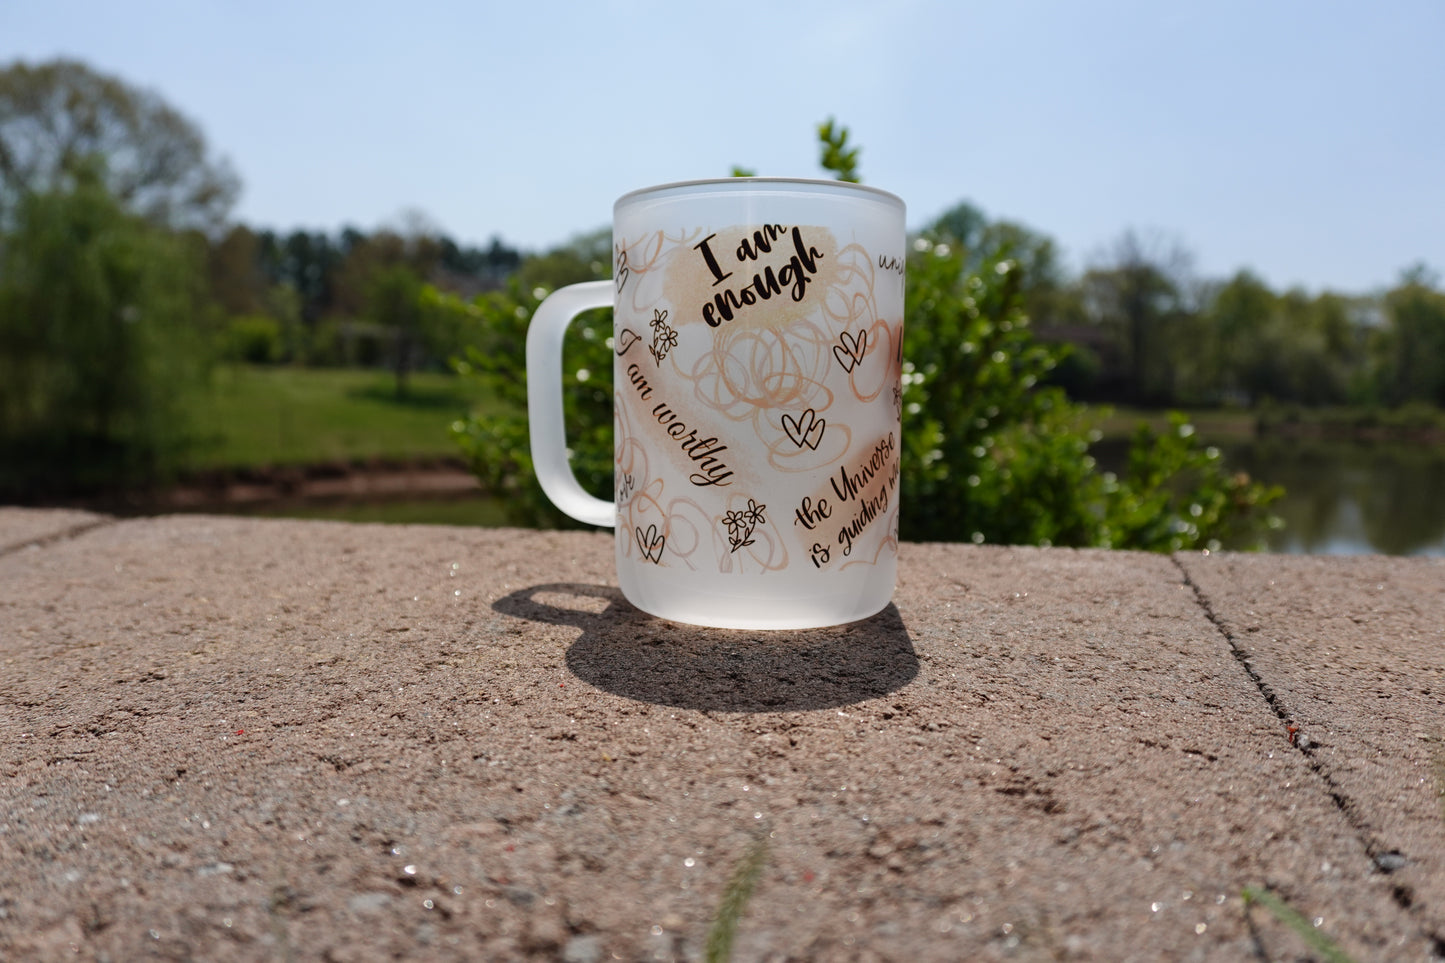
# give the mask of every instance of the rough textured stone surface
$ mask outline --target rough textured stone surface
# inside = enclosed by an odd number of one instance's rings
[[[1389,875],[1394,897],[1426,931],[1445,937],[1445,677],[1445,559],[1264,557],[1236,556],[1180,559],[1192,582],[1280,718],[1293,728],[1298,747],[1327,786],[1379,869]]]
[[[835,629],[772,634],[700,630],[652,620],[626,605],[614,588],[609,535],[180,517],[110,522],[25,550],[33,515],[1,515],[0,612],[0,957],[19,959],[699,959],[734,866],[762,851],[759,883],[737,926],[736,960],[1298,959],[1310,948],[1273,914],[1240,899],[1245,887],[1273,891],[1359,960],[1423,960],[1440,951],[1439,744],[1426,740],[1440,724],[1440,565],[1394,560],[1356,580],[1347,560],[1182,559],[1125,553],[905,545],[895,606],[872,620]],[[1311,645],[1355,646],[1323,675],[1285,664]],[[1369,634],[1329,635],[1361,611],[1381,621]],[[1261,602],[1261,576],[1290,588]],[[1379,858],[1397,850],[1405,864],[1386,871]],[[1288,724],[1320,742],[1291,744]]]
[[[106,521],[104,516],[85,511],[71,510],[42,510],[0,506],[0,553],[31,546],[38,546],[50,540],[83,530]]]

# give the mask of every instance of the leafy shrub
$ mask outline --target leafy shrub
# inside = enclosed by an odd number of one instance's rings
[[[577,527],[577,523],[556,509],[541,490],[534,476],[526,416],[525,343],[527,324],[550,288],[540,285],[529,290],[516,278],[504,290],[485,293],[468,302],[432,289],[427,294],[433,309],[467,316],[482,333],[480,343],[468,346],[453,366],[461,375],[478,379],[509,414],[458,420],[451,432],[486,489],[505,499],[511,519],[518,524],[545,527]],[[578,316],[564,349],[563,403],[574,473],[585,489],[602,498],[611,497],[613,460],[612,417],[612,329],[610,311],[594,311]],[[595,272],[585,268],[570,276],[578,281]]]
[[[1213,545],[1245,536],[1272,522],[1264,508],[1281,494],[1225,469],[1218,449],[1204,446],[1182,415],[1171,415],[1170,430],[1157,433],[1143,425],[1134,436],[1123,477],[1101,470],[1089,449],[1099,438],[1092,410],[1070,401],[1060,388],[1043,384],[1068,349],[1036,341],[1023,308],[1025,280],[1006,243],[986,252],[965,252],[927,231],[915,241],[908,267],[905,333],[904,433],[901,504],[903,537],[1003,543],[1110,547],[1168,551]]]
[[[171,473],[189,440],[183,393],[205,375],[207,362],[200,251],[191,238],[170,233],[125,212],[104,186],[97,168],[78,171],[74,188],[24,196],[12,232],[0,241],[0,492],[19,497],[80,487],[154,481]]]
[[[283,353],[282,325],[274,319],[263,315],[251,315],[233,318],[227,326],[225,345],[225,356],[229,360],[255,364],[272,364],[281,360]]]
[[[1182,416],[1172,416],[1170,431],[1155,433],[1143,426],[1133,440],[1124,477],[1103,472],[1089,452],[1098,437],[1090,410],[1069,400],[1060,388],[1043,384],[1067,350],[1035,340],[1025,310],[1026,272],[1012,257],[1007,233],[995,233],[988,249],[966,251],[941,228],[923,232],[914,242],[906,272],[901,519],[903,538],[1171,550],[1210,545],[1248,534],[1271,522],[1265,507],[1281,494],[1226,469],[1217,450],[1203,446]],[[511,414],[459,420],[452,431],[486,488],[506,498],[514,521],[531,525],[575,525],[549,504],[533,477],[525,412],[524,346],[527,323],[549,287],[514,283],[468,302],[432,291],[427,294],[435,308],[468,315],[485,334],[455,365],[459,373],[479,379],[492,396],[509,403]],[[606,312],[577,319],[564,352],[564,406],[573,468],[583,486],[606,499],[612,489],[611,324]],[[852,173],[857,151],[839,154],[847,134],[829,124],[819,129],[825,158]],[[550,279],[559,284],[599,277],[603,265],[574,257],[575,271]]]

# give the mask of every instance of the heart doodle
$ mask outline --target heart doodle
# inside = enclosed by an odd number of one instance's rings
[[[862,360],[866,351],[867,339],[867,330],[862,330],[855,338],[846,331],[840,334],[840,344],[833,346],[833,352],[840,364],[846,372],[851,372]]]
[[[826,420],[817,417],[814,409],[808,408],[796,419],[786,412],[782,416],[782,421],[785,432],[798,448],[807,447],[812,450],[817,450],[822,438],[826,425]]]
[[[656,525],[650,525],[646,532],[639,526],[635,527],[635,534],[638,546],[645,558],[656,564],[660,564],[666,540],[664,535],[659,532]]]

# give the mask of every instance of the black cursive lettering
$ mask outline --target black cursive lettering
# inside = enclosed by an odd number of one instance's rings
[[[818,260],[823,257],[822,252],[804,242],[800,226],[791,228],[793,251],[788,261],[775,271],[771,265],[754,275],[750,283],[736,290],[726,288],[714,294],[711,300],[703,305],[701,311],[704,320],[710,327],[718,327],[725,321],[731,321],[742,308],[752,306],[760,300],[767,300],[787,289],[794,303],[804,299],[808,285],[818,270]],[[771,252],[771,244],[785,229],[783,225],[771,225],[754,233],[752,246],[745,238],[739,246],[737,254],[739,260],[755,260],[760,251]],[[732,272],[723,273],[708,245],[715,233],[697,245],[715,279],[714,286],[731,276]]]
[[[733,473],[717,454],[728,449],[715,437],[699,438],[695,428],[688,428],[665,402],[653,407],[652,413],[658,423],[670,437],[679,442],[682,451],[696,466],[698,470],[689,476],[689,481],[696,486],[727,486]]]
[[[652,415],[668,436],[678,442],[682,451],[697,469],[689,477],[689,481],[696,486],[728,486],[734,473],[719,455],[729,448],[715,437],[699,438],[697,430],[687,426],[666,402],[660,402],[651,409]],[[641,400],[649,400],[653,390],[643,375],[638,364],[633,362],[626,370],[629,379]],[[627,475],[618,496],[619,503],[634,486],[633,476]]]
[[[641,375],[641,370],[638,364],[634,362],[628,366],[626,370],[630,381],[637,390],[640,398],[644,400],[649,399],[652,393],[652,389],[645,378]]]
[[[795,513],[794,525],[801,524],[808,530],[813,530],[821,521],[831,517],[831,509],[825,498],[819,498],[815,504],[811,498],[804,497]]]
[[[838,543],[843,546],[843,556],[851,554],[854,541],[861,533],[866,526],[887,510],[889,504],[890,488],[884,484],[875,496],[862,501],[860,509],[853,519],[840,530],[838,537]]]
[[[714,277],[714,286],[731,276],[731,272],[724,274],[708,244],[717,234],[712,234],[694,246],[695,250],[700,250],[707,265]]]
[[[853,472],[849,472],[846,467],[840,468],[836,477],[829,481],[840,502],[856,499],[875,477],[881,474],[892,465],[894,460],[895,444],[894,436],[891,432],[887,437],[879,442],[868,459]]]
[[[760,253],[769,253],[771,249],[771,243],[784,232],[785,228],[782,224],[765,225],[761,230],[753,232],[751,247],[746,237],[739,244],[736,254],[738,261],[751,260],[756,260]]]

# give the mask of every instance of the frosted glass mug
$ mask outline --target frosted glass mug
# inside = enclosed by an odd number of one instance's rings
[[[684,623],[747,629],[795,629],[841,624],[873,615],[890,603],[896,577],[905,247],[905,204],[891,193],[843,182],[765,178],[733,178],[666,185],[627,193],[614,204],[614,278],[560,288],[541,304],[526,338],[529,412],[534,469],[545,492],[560,509],[582,522],[614,527],[619,588],[633,605],[653,615]],[[597,499],[579,487],[567,459],[561,400],[561,344],[568,322],[584,309],[614,308],[615,501]]]

